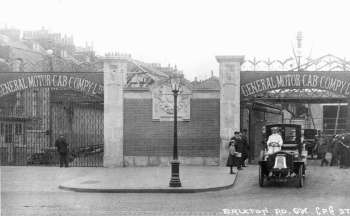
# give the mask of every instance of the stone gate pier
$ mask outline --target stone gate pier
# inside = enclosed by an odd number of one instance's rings
[[[240,77],[241,65],[244,59],[244,56],[217,56],[216,59],[219,63],[219,77],[221,90],[220,91],[220,136],[221,140],[220,145],[220,165],[225,165],[227,160],[228,152],[227,147],[229,140],[234,134],[235,131],[240,131]]]
[[[118,167],[124,165],[123,135],[124,131],[124,97],[123,90],[125,82],[128,62],[130,59],[126,56],[106,56],[104,59],[104,153],[103,166],[108,167]]]

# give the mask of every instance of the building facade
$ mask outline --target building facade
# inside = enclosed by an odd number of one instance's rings
[[[182,72],[173,67],[152,63],[147,63],[134,59],[129,55],[110,53],[102,57],[96,56],[91,46],[82,49],[74,46],[73,39],[42,30],[24,33],[22,40],[17,30],[2,30],[0,34],[0,134],[1,165],[29,165],[34,164],[53,165],[57,164],[54,143],[59,134],[65,134],[74,160],[70,161],[72,166],[139,166],[168,165],[173,153],[173,96],[171,90],[170,79],[175,76],[182,76]],[[338,75],[306,72],[276,71],[243,71],[246,62],[243,56],[218,56],[219,70],[219,77],[212,76],[204,81],[190,81],[182,78],[182,88],[178,100],[178,146],[180,163],[187,165],[225,165],[228,143],[235,131],[247,129],[250,148],[249,160],[256,163],[262,150],[263,130],[265,125],[275,123],[295,123],[302,124],[304,128],[314,128],[332,134],[347,131],[349,123],[346,119],[348,114],[347,95],[340,88],[338,84],[345,86],[350,84],[339,82]],[[322,79],[327,80],[329,89],[322,89]],[[49,53],[46,49],[52,49],[54,53]],[[334,99],[332,104],[324,103]]]

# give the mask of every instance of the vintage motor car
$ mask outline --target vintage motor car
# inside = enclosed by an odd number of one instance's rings
[[[272,128],[277,128],[278,132],[281,136],[283,141],[283,145],[275,151],[269,151],[267,150],[275,147],[276,143],[269,143],[269,146],[265,149],[261,159],[259,162],[259,185],[263,188],[265,181],[275,181],[286,182],[293,179],[297,181],[297,187],[303,187],[304,183],[305,174],[307,158],[307,152],[305,149],[305,147],[301,141],[301,126],[294,124],[274,124],[265,126],[266,135],[265,140],[267,141],[269,136],[272,134]]]

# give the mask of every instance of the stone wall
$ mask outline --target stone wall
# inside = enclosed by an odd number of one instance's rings
[[[152,120],[152,100],[151,93],[146,91],[142,92],[138,91],[130,91],[125,93],[124,106],[124,158],[126,166],[167,165],[172,158],[173,151],[173,121],[156,121]],[[189,121],[178,121],[178,141],[179,159],[182,164],[197,165],[219,165],[220,125],[220,104],[218,92],[197,92],[192,93],[191,103],[191,115]]]

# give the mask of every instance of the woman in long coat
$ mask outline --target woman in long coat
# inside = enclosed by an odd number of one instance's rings
[[[227,161],[226,166],[230,167],[230,174],[235,174],[235,172],[233,172],[233,166],[237,165],[236,164],[236,160],[235,155],[236,151],[235,146],[235,142],[232,138],[229,143],[228,150],[229,152]]]

